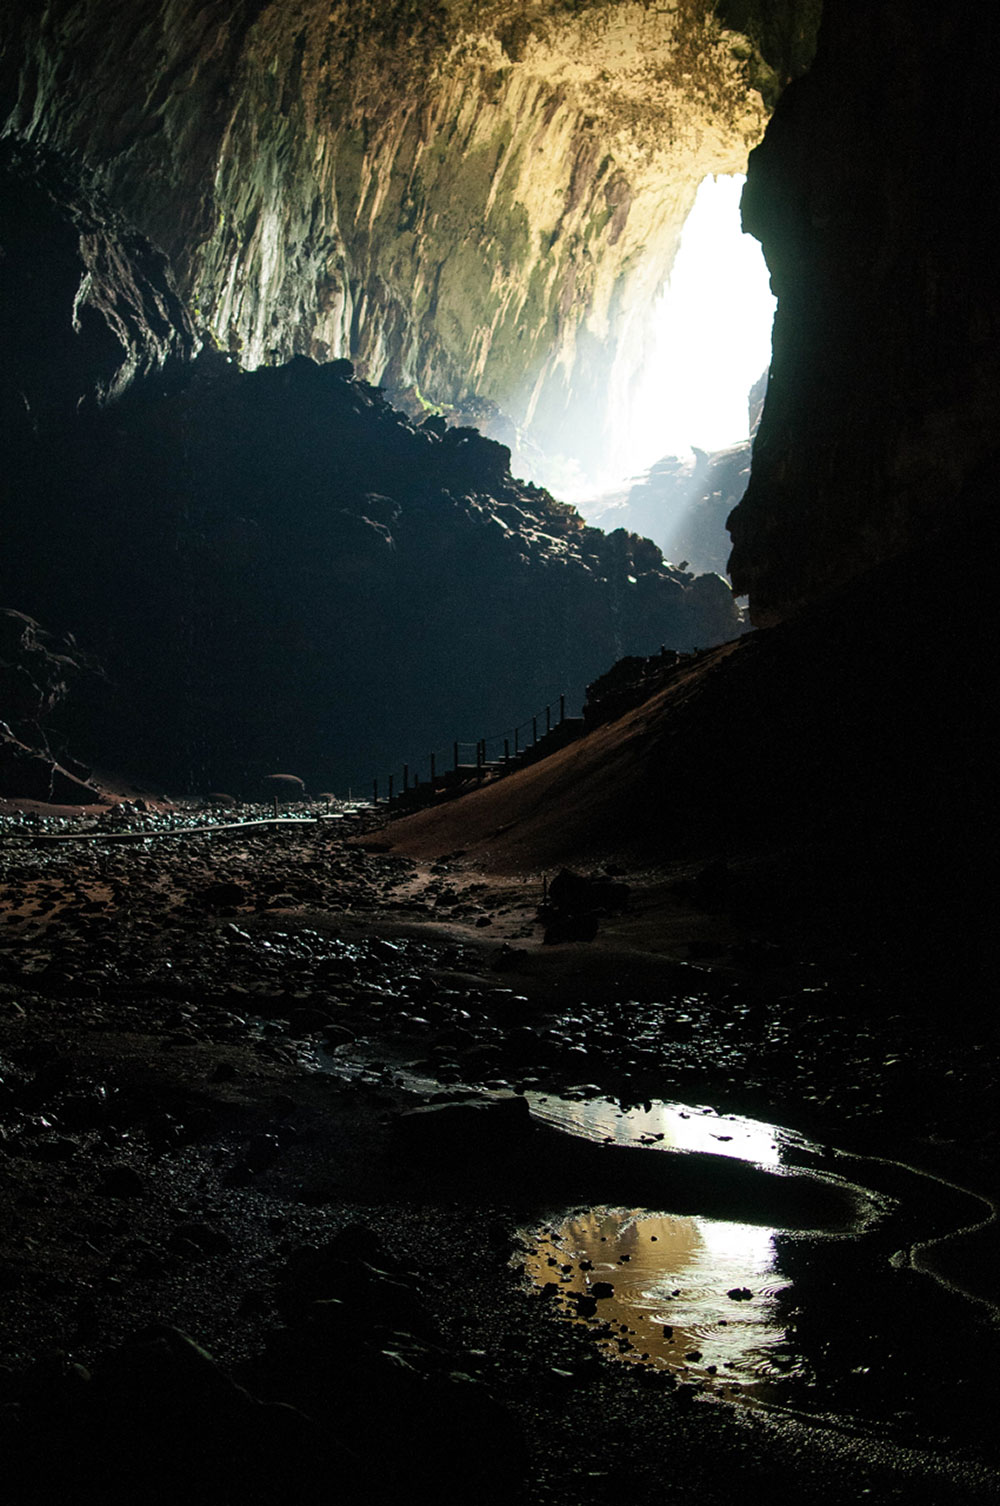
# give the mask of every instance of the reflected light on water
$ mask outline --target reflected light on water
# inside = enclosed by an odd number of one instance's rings
[[[748,1398],[779,1380],[802,1372],[788,1346],[775,1299],[788,1285],[775,1269],[774,1231],[755,1226],[653,1212],[598,1207],[569,1214],[562,1223],[526,1234],[525,1272],[537,1287],[556,1286],[549,1294],[567,1317],[587,1326],[602,1349],[616,1357],[666,1369],[681,1377]]]
[[[624,1110],[613,1101],[601,1097],[580,1101],[533,1093],[527,1095],[532,1113],[548,1123],[590,1139],[624,1145],[641,1145],[667,1151],[700,1152],[735,1158],[768,1169],[782,1164],[786,1150],[808,1146],[803,1138],[771,1124],[734,1115],[722,1116],[710,1109],[659,1100]]]

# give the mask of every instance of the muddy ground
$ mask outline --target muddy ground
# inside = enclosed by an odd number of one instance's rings
[[[832,961],[733,918],[713,873],[679,865],[620,874],[592,938],[546,944],[538,913],[551,874],[479,875],[455,852],[417,863],[388,852],[371,813],[229,832],[162,836],[166,815],[118,808],[83,842],[38,841],[80,826],[6,815],[0,849],[0,1420],[11,1500],[218,1501],[386,1500],[432,1488],[439,1500],[662,1499],[807,1501],[996,1499],[996,1317],[996,1040],[974,1003],[958,997],[946,1014],[872,976],[844,947]],[[796,1257],[796,1307],[786,1315],[811,1377],[795,1391],[746,1405],[697,1370],[610,1360],[590,1324],[571,1324],[522,1271],[531,1233],[575,1205],[616,1201],[611,1162],[532,1125],[504,1095],[529,1091],[612,1097],[625,1106],[660,1097],[764,1119],[882,1162],[886,1190],[908,1165],[988,1200],[973,1219],[958,1192],[932,1216],[910,1208],[897,1260],[856,1265],[852,1246]],[[670,1202],[659,1170],[626,1186],[629,1206]],[[975,1222],[979,1232],[923,1250],[913,1270],[905,1251]],[[486,1092],[493,1106],[469,1112],[454,1103]]]

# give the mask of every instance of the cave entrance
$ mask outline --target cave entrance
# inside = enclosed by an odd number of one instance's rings
[[[639,372],[628,412],[624,416],[624,444],[615,459],[625,477],[645,470],[664,455],[685,457],[695,448],[717,452],[749,437],[748,393],[768,366],[775,301],[759,242],[741,231],[739,204],[745,177],[739,175],[704,179],[684,228],[673,270],[653,309],[651,349]]]
[[[704,458],[746,443],[750,434],[750,391],[768,368],[775,301],[759,242],[743,233],[739,214],[744,175],[706,176],[686,220],[671,273],[651,308],[633,322],[638,328],[617,369],[628,374],[608,380],[609,414],[578,411],[535,468],[535,477],[604,529],[621,525],[648,533],[666,549],[683,529],[673,488],[671,526],[654,529],[642,497],[632,498],[634,487],[646,485],[651,468],[666,469],[687,487],[693,505],[706,467]],[[592,433],[595,425],[604,425],[609,438],[600,466],[574,458],[574,437]],[[720,534],[720,550],[728,552],[728,540]]]

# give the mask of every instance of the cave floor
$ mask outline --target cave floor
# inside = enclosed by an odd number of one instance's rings
[[[606,1500],[612,1488],[642,1502],[694,1490],[701,1501],[732,1501],[734,1490],[774,1501],[996,1499],[996,1192],[996,1043],[975,1010],[933,1011],[871,979],[849,951],[801,950],[707,902],[693,867],[629,872],[630,900],[590,941],[543,945],[541,875],[477,875],[457,855],[421,865],[345,838],[351,822],[314,821],[300,827],[123,843],[37,844],[23,825],[7,823],[0,849],[0,1416],[15,1501],[55,1500],[98,1483],[104,1500],[324,1500],[332,1472],[349,1498],[383,1499],[433,1482],[439,1499]],[[650,1364],[615,1362],[523,1274],[529,1231],[610,1195],[600,1156],[537,1150],[492,1112],[474,1130],[446,1117],[455,1100],[510,1091],[630,1104],[662,1099],[755,1117],[866,1159],[872,1183],[893,1195],[916,1169],[946,1200],[936,1214],[919,1188],[900,1227],[913,1246],[977,1224],[978,1231],[923,1250],[921,1270],[817,1239],[781,1249],[797,1300],[785,1316],[813,1379],[760,1405],[732,1405],[695,1363],[667,1375]]]

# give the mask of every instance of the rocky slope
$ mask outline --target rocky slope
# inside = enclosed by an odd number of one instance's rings
[[[407,421],[342,361],[320,366],[306,357],[248,373],[209,348],[191,365],[194,337],[161,258],[100,199],[51,162],[15,149],[4,162],[3,236],[8,345],[2,393],[7,453],[0,600],[54,628],[71,629],[103,668],[55,717],[79,750],[182,787],[252,792],[262,775],[290,769],[316,789],[346,788],[448,748],[452,740],[500,733],[568,692],[571,697],[620,653],[708,644],[740,632],[740,616],[727,585],[715,575],[693,579],[665,565],[656,546],[623,530],[605,536],[538,489],[511,479],[508,450],[471,429]]]
[[[650,652],[662,641],[688,648],[740,632],[739,614],[727,585],[717,576],[690,577],[664,565],[655,545],[622,531],[604,536],[542,493],[511,481],[504,449],[470,430],[413,428],[351,374],[299,358],[288,366],[246,375],[204,356],[190,385],[176,396],[93,419],[74,430],[69,448],[44,461],[33,448],[15,471],[19,548],[4,559],[3,591],[33,604],[45,620],[71,621],[107,671],[105,690],[63,723],[81,747],[112,752],[120,763],[192,786],[239,790],[278,767],[294,769],[316,789],[354,784],[464,738],[510,726],[567,690],[572,694],[622,650]]]

